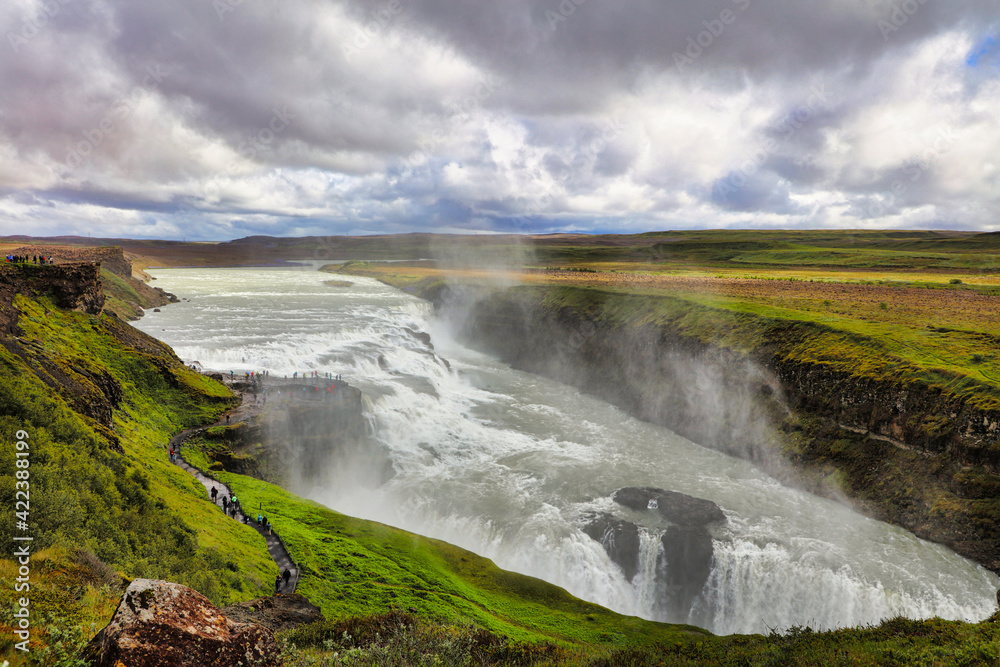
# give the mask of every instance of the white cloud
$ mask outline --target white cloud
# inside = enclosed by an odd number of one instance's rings
[[[0,233],[55,233],[222,238],[252,233],[449,230],[648,229],[669,226],[946,226],[992,229],[999,219],[1000,75],[992,61],[972,68],[965,57],[1000,21],[1000,8],[971,0],[924,5],[887,37],[877,25],[885,6],[849,0],[806,7],[797,2],[621,3],[592,0],[552,28],[545,16],[546,5],[521,0],[476,6],[432,0],[240,3],[220,17],[209,3],[187,0],[166,4],[83,0],[63,4],[26,40],[0,59]],[[0,7],[0,34],[16,34],[47,5],[22,1]],[[703,45],[687,67],[677,68],[674,54],[685,53],[693,38]],[[734,18],[720,32],[714,20],[728,9]]]

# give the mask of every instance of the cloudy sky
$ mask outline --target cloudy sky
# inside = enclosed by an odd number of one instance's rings
[[[463,232],[639,231],[693,228],[901,228],[1000,229],[1000,3],[995,0],[299,0],[3,0],[0,17],[0,234],[80,235],[217,240],[253,235],[358,234],[418,231]]]

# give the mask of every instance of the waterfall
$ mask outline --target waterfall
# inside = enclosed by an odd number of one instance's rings
[[[351,277],[352,288],[324,287],[325,274],[287,269],[178,269],[156,271],[159,285],[190,300],[147,314],[137,325],[171,345],[182,358],[222,372],[268,369],[273,376],[313,370],[338,374],[363,391],[370,436],[391,459],[395,475],[380,487],[361,483],[331,460],[312,485],[295,490],[339,511],[395,525],[477,551],[502,567],[549,580],[578,596],[621,612],[656,620],[693,623],[717,633],[752,633],[807,625],[817,630],[873,623],[895,615],[980,620],[993,612],[1000,579],[981,567],[895,527],[862,517],[837,503],[780,485],[745,461],[695,445],[669,430],[636,420],[613,407],[566,386],[517,370],[459,345],[434,318],[428,305],[373,280]],[[671,527],[652,510],[633,510],[612,501],[612,493],[625,486],[656,487],[713,501],[726,513],[725,523],[711,526],[707,579],[678,606],[676,574],[667,569],[662,537]],[[598,540],[585,534],[583,516],[608,515],[638,527],[638,563],[631,581]]]

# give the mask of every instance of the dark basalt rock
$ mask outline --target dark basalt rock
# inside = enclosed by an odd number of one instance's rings
[[[403,327],[403,330],[411,336],[425,344],[429,349],[433,351],[434,347],[431,341],[431,336],[425,332],[416,331],[407,327]]]
[[[668,527],[661,538],[661,549],[657,559],[655,574],[658,605],[667,619],[673,622],[686,622],[696,599],[704,587],[711,572],[713,557],[713,543],[707,525],[725,520],[725,514],[714,502],[663,489],[647,487],[625,487],[615,492],[612,497],[617,503],[638,511],[654,511],[673,524]],[[620,566],[630,582],[639,571],[639,528],[634,524],[603,512],[587,516],[587,523],[583,529],[587,535],[600,542],[614,562]]]
[[[636,510],[655,509],[664,519],[682,526],[700,526],[726,520],[726,516],[718,506],[710,500],[705,500],[674,491],[668,491],[651,487],[638,488],[629,486],[614,492],[611,497],[620,505]]]
[[[588,523],[582,528],[583,532],[602,545],[610,558],[623,570],[627,580],[631,582],[638,571],[640,542],[638,527],[634,523],[619,519],[607,513],[598,513],[586,516]]]
[[[686,617],[695,599],[710,576],[713,554],[712,538],[704,527],[680,526],[671,526],[661,538],[662,550],[657,560],[657,585],[663,589],[661,599],[668,612],[672,612],[679,618]]]

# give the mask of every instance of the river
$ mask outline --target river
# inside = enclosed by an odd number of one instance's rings
[[[371,433],[391,455],[396,476],[380,487],[334,469],[321,471],[322,482],[295,490],[336,510],[439,538],[489,557],[501,567],[546,579],[580,597],[621,612],[655,620],[692,623],[720,634],[765,632],[799,626],[826,629],[872,624],[897,615],[979,621],[993,613],[1000,578],[940,545],[924,541],[897,527],[863,517],[840,504],[780,484],[749,463],[694,444],[664,428],[645,423],[572,388],[508,366],[459,344],[426,303],[368,278],[346,277],[351,287],[324,285],[332,276],[308,268],[158,269],[155,284],[187,300],[147,314],[136,326],[171,345],[182,359],[224,372],[267,369],[274,377],[310,371],[336,374],[363,391]],[[715,501],[727,515],[726,524],[712,527],[712,570],[693,607],[680,618],[664,606],[654,580],[661,526],[617,505],[609,496],[625,485],[657,487]],[[639,572],[629,582],[600,545],[581,530],[586,516],[604,511],[642,522]],[[406,329],[430,334],[433,350]]]

